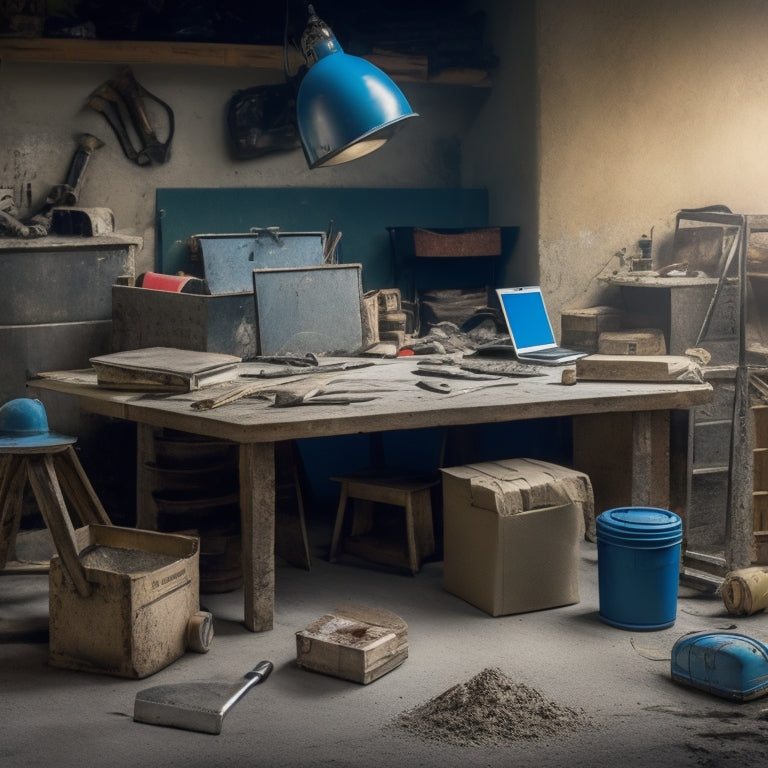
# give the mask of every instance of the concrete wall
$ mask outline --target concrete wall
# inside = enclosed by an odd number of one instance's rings
[[[654,238],[664,247],[677,209],[721,203],[740,213],[764,213],[768,206],[767,80],[765,62],[768,4],[755,0],[573,0],[538,0],[512,4],[495,0],[491,3],[496,51],[503,57],[491,100],[469,136],[464,153],[465,184],[488,183],[493,216],[519,216],[523,230],[516,257],[518,271],[531,276],[539,273],[554,309],[598,304],[602,287],[594,278],[621,247],[637,252],[637,239],[654,227]],[[528,65],[531,40],[535,40],[535,72]]]
[[[138,81],[174,107],[178,126],[169,164],[144,170],[129,164],[100,116],[80,108],[91,91],[119,69],[107,65],[1,63],[0,73],[0,186],[13,188],[23,205],[29,182],[33,201],[23,215],[40,205],[50,187],[62,181],[74,147],[73,136],[87,130],[107,140],[90,167],[81,204],[113,208],[119,229],[145,237],[144,268],[151,266],[154,253],[154,192],[157,187],[221,186],[488,187],[492,223],[522,226],[507,281],[542,281],[555,316],[560,308],[588,306],[601,300],[601,284],[594,279],[620,248],[636,251],[638,238],[653,229],[657,244],[664,242],[677,209],[721,203],[738,212],[762,213],[768,205],[764,189],[768,163],[766,91],[768,80],[763,74],[768,5],[760,0],[570,0],[477,0],[489,13],[489,40],[501,60],[492,91],[448,86],[402,86],[421,119],[407,122],[393,142],[366,158],[334,168],[308,172],[301,151],[242,162],[232,161],[225,150],[223,108],[233,91],[264,81],[264,73],[204,67],[136,66]]]
[[[367,157],[336,167],[309,171],[301,150],[244,161],[233,161],[227,151],[224,129],[224,109],[229,98],[238,89],[268,81],[270,76],[258,71],[208,67],[136,66],[133,71],[140,84],[173,107],[176,126],[169,163],[141,168],[126,160],[113,133],[99,114],[82,107],[90,93],[103,82],[119,73],[121,67],[106,65],[22,63],[4,61],[0,67],[0,186],[12,188],[23,218],[39,209],[51,187],[64,181],[78,134],[89,131],[107,143],[95,153],[88,168],[80,204],[84,206],[106,206],[114,211],[118,230],[144,237],[145,246],[136,271],[154,268],[155,189],[159,187],[268,187],[297,186],[378,187],[460,187],[461,141],[488,91],[448,86],[401,85],[420,119],[408,121],[391,143]]]

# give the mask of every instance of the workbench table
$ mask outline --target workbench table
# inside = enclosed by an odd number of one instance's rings
[[[249,378],[177,395],[114,391],[98,386],[94,371],[51,372],[29,382],[29,387],[73,395],[82,410],[135,422],[138,429],[138,467],[143,465],[155,429],[165,428],[238,443],[244,586],[244,624],[251,631],[265,631],[273,627],[274,599],[275,489],[275,444],[280,441],[398,430],[511,422],[554,417],[588,417],[598,414],[631,414],[632,428],[631,475],[631,501],[633,505],[660,505],[669,493],[669,412],[709,402],[713,393],[709,384],[680,383],[579,382],[570,386],[561,384],[561,368],[543,369],[542,377],[505,379],[511,386],[486,386],[495,382],[448,379],[453,393],[447,395],[425,390],[415,384],[426,377],[413,375],[423,357],[376,361],[372,366],[323,375],[330,388],[372,392],[376,399],[342,405],[274,407],[270,398],[243,398],[209,410],[195,410],[193,402],[223,394],[244,383],[258,382],[267,391],[277,388],[318,386],[317,374],[268,380]],[[255,373],[265,367],[259,363],[241,363],[239,373]]]

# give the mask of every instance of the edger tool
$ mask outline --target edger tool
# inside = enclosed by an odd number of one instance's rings
[[[204,682],[194,682],[162,685],[149,688],[137,693],[134,706],[134,721],[219,735],[226,714],[250,689],[267,678],[273,669],[273,664],[268,661],[262,661],[236,683]]]

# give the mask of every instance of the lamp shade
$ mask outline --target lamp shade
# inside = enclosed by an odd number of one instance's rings
[[[305,53],[308,61],[314,60],[300,84],[296,105],[297,120],[301,142],[310,168],[340,164],[367,154],[382,146],[392,135],[395,129],[403,120],[417,116],[400,90],[386,74],[365,59],[345,54],[326,26],[326,34]]]

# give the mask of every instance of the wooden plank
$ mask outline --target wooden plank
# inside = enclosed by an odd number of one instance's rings
[[[753,527],[755,533],[768,530],[768,491],[757,491],[752,494],[753,516]]]
[[[104,40],[82,40],[47,38],[32,39],[8,39],[0,41],[0,59],[12,61],[83,63],[166,64],[190,66],[246,67],[263,69],[283,73],[283,46],[261,46],[202,43]]]
[[[29,39],[10,38],[0,40],[0,60],[25,62],[78,63],[151,64],[261,69],[272,74],[281,82],[285,80],[284,47],[280,45],[256,45],[168,41],[142,41],[40,38]],[[492,84],[487,70],[472,68],[448,68],[434,75],[429,74],[429,60],[426,56],[376,51],[362,57],[381,69],[396,81],[429,83],[437,85],[458,85],[487,88]],[[295,72],[303,62],[299,52],[289,47],[289,70]]]
[[[52,456],[51,454],[27,456],[27,467],[30,484],[47,527],[50,532],[63,566],[73,583],[79,595],[87,598],[92,590],[86,578],[75,541],[75,531],[66,506],[57,478]]]
[[[246,627],[252,631],[265,631],[273,628],[275,574],[274,569],[275,515],[275,443],[241,444],[239,461],[242,551],[244,582],[244,620]]]
[[[747,567],[751,564],[754,545],[754,522],[752,504],[752,476],[751,457],[754,438],[749,399],[748,371],[744,365],[737,370],[731,446],[730,469],[726,525],[726,561],[730,570]]]
[[[13,454],[8,454],[0,457],[0,569],[4,568],[8,562],[9,556],[15,551],[15,542],[19,531],[23,502],[23,491],[27,480],[25,459],[21,456]]]
[[[680,380],[683,376],[694,373],[696,366],[687,356],[643,355],[620,355],[598,354],[587,356],[576,361],[577,380],[649,382]]]

